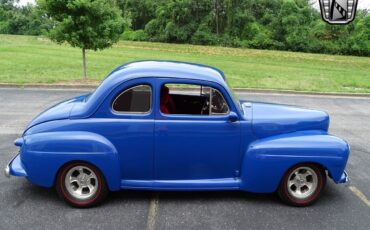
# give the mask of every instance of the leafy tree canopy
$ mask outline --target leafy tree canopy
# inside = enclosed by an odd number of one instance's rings
[[[109,0],[39,0],[38,4],[45,13],[53,22],[53,27],[50,32],[51,39],[59,43],[68,42],[71,46],[95,50],[103,49],[111,46],[118,41],[123,30],[123,20],[119,9],[114,6],[113,1]]]
[[[96,50],[111,46],[120,37],[127,40],[168,42],[173,43],[185,43],[266,49],[273,49],[309,52],[370,56],[370,35],[369,22],[370,12],[366,10],[358,10],[354,21],[347,25],[329,25],[322,20],[319,11],[311,5],[318,0],[148,0],[38,0],[37,6],[18,6],[14,4],[17,0],[0,0],[0,33],[40,35],[41,34],[50,34],[51,38],[59,43],[66,42],[78,47]]]

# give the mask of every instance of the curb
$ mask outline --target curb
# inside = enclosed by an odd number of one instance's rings
[[[302,91],[288,90],[270,89],[248,88],[234,88],[234,91],[240,93],[257,93],[280,94],[302,95],[325,96],[334,96],[357,97],[370,97],[370,93],[351,93],[329,92],[324,92]],[[44,89],[72,89],[79,90],[77,89],[89,90],[93,90],[99,85],[78,85],[56,84],[18,84],[4,83],[0,83],[0,88],[9,88],[32,89],[39,88]],[[183,89],[186,90],[188,89]]]
[[[98,85],[77,85],[57,84],[18,84],[4,83],[0,83],[0,88],[10,88],[29,89],[39,88],[44,89],[91,89],[91,90],[95,89]]]
[[[324,92],[304,91],[286,90],[272,89],[268,89],[248,88],[234,88],[234,91],[240,93],[259,93],[280,94],[301,95],[323,96],[332,96],[353,97],[370,97],[370,93],[350,93],[330,92]]]

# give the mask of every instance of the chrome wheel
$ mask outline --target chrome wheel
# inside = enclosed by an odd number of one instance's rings
[[[96,175],[93,170],[85,166],[76,166],[72,168],[66,173],[65,180],[65,186],[69,194],[73,197],[79,200],[84,200],[88,199],[92,197],[96,194],[98,187],[98,180]]]
[[[295,198],[300,199],[305,199],[309,197],[313,194],[314,194],[316,190],[318,187],[318,177],[315,171],[309,167],[298,167],[289,175],[288,180],[287,186],[289,194]]]

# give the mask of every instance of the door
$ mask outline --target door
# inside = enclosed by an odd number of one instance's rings
[[[153,180],[154,131],[154,111],[153,113],[154,101],[153,95],[154,81],[150,78],[143,78],[129,81],[124,83],[115,89],[107,98],[100,109],[95,115],[97,118],[95,122],[95,126],[91,126],[94,132],[99,133],[110,140],[116,149],[119,155],[121,174],[121,180]]]
[[[216,85],[200,85],[193,82],[174,82],[167,82],[163,79],[157,83],[158,100],[160,105],[156,108],[155,131],[155,155],[154,160],[155,176],[156,180],[195,180],[210,179],[233,178],[237,176],[240,159],[240,122],[230,122],[229,114],[234,109],[230,104],[230,97],[226,97],[225,93],[222,88]],[[187,89],[187,90],[179,90],[179,87]]]

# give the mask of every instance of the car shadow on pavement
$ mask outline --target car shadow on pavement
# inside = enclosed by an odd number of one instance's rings
[[[225,201],[229,200],[255,203],[279,203],[278,197],[275,193],[269,194],[261,194],[238,191],[189,191],[185,192],[179,191],[145,191],[125,190],[121,190],[123,191],[111,192],[106,200],[109,202],[113,202],[118,201],[122,199],[139,200],[146,199],[151,199],[155,198],[160,200],[160,202],[183,202],[187,203],[192,202],[197,202],[201,201],[206,202],[221,201]]]
[[[163,203],[170,203],[174,202],[179,203],[193,203],[202,202],[206,203],[221,202],[242,202],[246,204],[273,205],[283,205],[276,193],[266,194],[254,193],[239,191],[189,191],[185,192],[163,191],[120,190],[122,191],[110,192],[107,197],[102,206],[128,202],[132,203],[139,202],[148,201],[154,198],[158,199]],[[54,187],[50,188],[45,188],[34,185],[25,180],[19,181],[14,180],[11,184],[7,183],[7,187],[10,186],[11,188],[7,189],[7,198],[8,204],[15,208],[20,206],[28,199],[32,199],[32,202],[48,203],[48,205],[54,205],[58,206],[66,204],[59,198]],[[338,188],[329,181],[318,203],[322,205],[344,199],[343,188]]]

